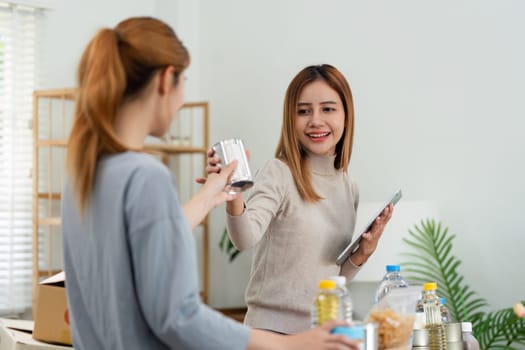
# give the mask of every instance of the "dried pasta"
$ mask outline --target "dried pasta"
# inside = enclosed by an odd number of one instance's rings
[[[369,313],[368,318],[368,322],[376,322],[378,325],[379,350],[398,347],[407,344],[411,335],[414,321],[414,315],[402,314],[397,313],[390,309],[385,309],[381,310],[374,310]]]

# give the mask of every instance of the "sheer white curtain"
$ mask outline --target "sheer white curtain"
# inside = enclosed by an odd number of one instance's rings
[[[19,313],[31,306],[32,278],[32,183],[31,175],[32,159],[32,132],[31,128],[32,108],[32,94],[37,84],[39,51],[38,47],[43,11],[27,2],[0,2],[0,314],[10,314]]]

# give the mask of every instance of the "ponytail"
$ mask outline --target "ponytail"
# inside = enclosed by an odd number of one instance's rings
[[[78,72],[79,92],[76,103],[75,120],[71,133],[68,149],[68,172],[77,196],[77,200],[81,213],[90,198],[90,194],[93,187],[97,162],[101,152],[110,153],[121,152],[126,149],[117,139],[113,129],[113,125],[117,110],[122,100],[126,84],[125,73],[118,53],[118,38],[116,32],[110,29],[102,29],[90,42],[81,59]]]

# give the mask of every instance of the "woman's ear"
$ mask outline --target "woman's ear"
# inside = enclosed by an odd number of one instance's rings
[[[169,92],[170,88],[173,84],[174,74],[175,70],[173,66],[168,66],[160,72],[159,83],[158,90],[161,95],[163,95]]]

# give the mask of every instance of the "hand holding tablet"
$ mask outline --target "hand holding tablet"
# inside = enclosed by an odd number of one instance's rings
[[[402,191],[399,189],[392,195],[378,211],[368,222],[358,233],[355,239],[353,239],[351,243],[347,245],[339,255],[336,260],[336,265],[341,265],[347,260],[349,256],[359,248],[359,244],[363,234],[370,231],[375,221],[391,203],[394,205],[401,199],[402,195]]]

